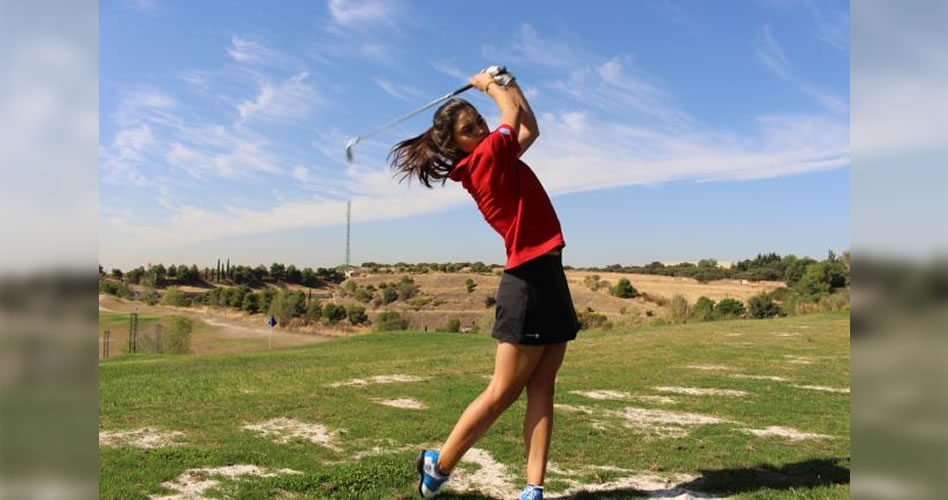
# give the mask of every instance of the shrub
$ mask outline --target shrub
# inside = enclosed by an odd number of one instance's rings
[[[311,300],[307,305],[305,314],[307,318],[319,320],[323,313],[323,307],[321,303],[317,300]]]
[[[714,301],[702,295],[696,302],[692,311],[692,317],[698,321],[709,321],[714,319]]]
[[[745,312],[744,304],[738,300],[730,298],[724,298],[715,306],[715,314],[718,318],[725,319],[737,318],[743,316]]]
[[[418,294],[418,287],[415,285],[414,280],[408,277],[403,277],[397,286],[398,290],[398,298],[402,300],[406,300],[410,299],[414,297]]]
[[[284,290],[278,293],[271,303],[268,312],[274,315],[281,326],[286,324],[293,318],[301,316],[305,313],[305,294],[301,291]]]
[[[372,291],[365,288],[360,287],[355,291],[354,296],[355,299],[361,302],[366,303],[370,302],[373,299],[374,295]]]
[[[608,328],[608,318],[603,314],[598,313],[588,306],[586,310],[581,312],[577,311],[577,317],[580,324],[580,329],[585,330],[601,328]]]
[[[343,319],[346,318],[347,314],[346,310],[343,306],[332,303],[327,303],[323,308],[322,315],[330,324],[334,325]]]
[[[494,296],[492,294],[488,294],[485,298],[485,307],[491,307],[495,305],[496,304],[496,300]]]
[[[686,322],[690,315],[690,307],[685,297],[681,295],[675,295],[671,300],[669,304],[670,310],[669,317],[672,323],[682,323]]]
[[[781,308],[775,303],[770,295],[766,294],[761,294],[751,298],[748,303],[749,316],[755,319],[764,319],[773,317],[782,314]]]
[[[460,319],[451,319],[447,321],[445,327],[445,331],[449,332],[456,333],[460,331]]]
[[[368,317],[365,312],[365,308],[361,306],[356,306],[354,305],[347,308],[347,315],[349,320],[352,325],[359,325],[368,322]]]
[[[190,350],[190,346],[192,327],[192,320],[186,317],[174,316],[170,318],[167,333],[161,337],[162,348],[162,352],[178,354],[187,354]]]
[[[394,311],[386,311],[378,314],[374,324],[376,332],[398,331],[407,329],[408,323],[407,319],[403,319],[399,313]]]
[[[252,292],[245,295],[241,304],[241,309],[251,314],[254,314],[260,311],[260,301],[261,295]]]
[[[476,287],[477,286],[473,279],[468,278],[465,282],[465,288],[467,292],[468,293],[472,293]]]
[[[162,305],[176,306],[183,307],[190,306],[191,300],[187,297],[177,287],[171,287],[166,290],[161,300]]]
[[[143,294],[142,300],[149,305],[153,305],[157,304],[159,300],[159,296],[155,290],[149,290]]]
[[[382,304],[388,304],[393,302],[398,299],[398,291],[394,288],[389,286],[389,287],[382,288],[382,295],[381,299]]]
[[[628,279],[623,278],[619,280],[616,286],[611,289],[611,293],[615,296],[621,298],[633,298],[639,295],[638,291],[633,287]]]
[[[408,301],[408,303],[413,309],[418,310],[434,300],[433,296],[418,296]]]

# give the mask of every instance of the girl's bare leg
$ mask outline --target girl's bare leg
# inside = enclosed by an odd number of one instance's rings
[[[549,445],[553,429],[554,414],[553,405],[556,375],[565,355],[566,343],[547,345],[540,361],[527,382],[527,407],[524,419],[524,440],[527,457],[527,483],[539,486],[544,482],[548,456]]]
[[[449,473],[464,454],[491,426],[498,417],[518,398],[527,382],[543,355],[545,346],[532,346],[502,342],[497,345],[494,374],[486,390],[472,402],[463,413],[440,451],[438,467],[445,474]]]

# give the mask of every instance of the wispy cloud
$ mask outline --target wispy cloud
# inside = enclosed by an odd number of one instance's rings
[[[242,64],[250,64],[273,63],[271,62],[282,60],[283,56],[278,52],[269,48],[262,43],[244,38],[234,35],[231,40],[231,45],[227,49],[228,55],[235,61]]]
[[[797,76],[791,69],[791,64],[780,45],[772,33],[769,26],[765,24],[759,31],[756,50],[756,55],[762,64],[782,79],[791,83],[826,109],[835,113],[847,113],[849,109],[849,104],[842,99],[828,92],[821,90]]]
[[[383,21],[390,19],[395,10],[394,3],[381,0],[354,1],[350,0],[329,0],[328,4],[329,12],[335,22],[344,25],[359,23],[367,23]]]
[[[484,58],[490,61],[502,61],[506,63],[526,63],[557,68],[565,68],[573,66],[576,61],[585,59],[575,45],[564,41],[541,38],[530,24],[524,24],[511,42],[500,45],[490,44],[482,44],[481,53]]]
[[[766,66],[782,78],[788,78],[790,73],[790,64],[782,49],[774,38],[770,30],[770,26],[765,24],[760,30],[758,34],[758,42],[756,52],[758,59]]]
[[[390,95],[399,99],[410,102],[415,101],[424,96],[424,93],[419,90],[409,86],[401,85],[397,85],[382,78],[376,77],[374,80],[377,85]]]
[[[295,121],[307,117],[314,107],[322,102],[313,87],[306,82],[310,73],[302,72],[280,83],[275,84],[265,81],[259,82],[260,89],[258,95],[252,100],[245,100],[236,105],[241,123],[253,119],[259,119],[271,121]]]

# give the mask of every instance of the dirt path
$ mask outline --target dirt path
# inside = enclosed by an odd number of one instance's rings
[[[272,329],[265,323],[266,319],[261,315],[253,322],[242,319],[224,317],[210,312],[206,309],[197,309],[157,306],[151,306],[143,303],[126,301],[107,295],[99,295],[99,311],[123,314],[134,313],[167,316],[174,315],[187,317],[197,322],[201,322],[213,328],[213,333],[203,338],[195,338],[192,342],[192,350],[194,354],[208,354],[234,352],[256,352],[261,350],[307,345],[328,341],[335,337],[329,336],[287,331],[279,328]]]

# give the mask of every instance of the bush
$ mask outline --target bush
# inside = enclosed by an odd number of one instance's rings
[[[447,323],[445,327],[444,326],[445,331],[449,332],[456,333],[460,331],[460,324],[461,324],[459,319],[450,319]]]
[[[381,299],[382,305],[392,303],[398,299],[398,291],[393,287],[389,286],[382,289],[382,295]]]
[[[698,321],[709,321],[714,319],[714,301],[702,295],[696,302],[692,311],[692,317]]]
[[[416,311],[420,309],[434,300],[434,297],[425,295],[426,296],[419,296],[412,299],[407,302]]]
[[[633,287],[628,279],[623,278],[619,280],[616,286],[611,289],[611,293],[615,296],[621,298],[633,298],[639,295],[638,291]]]
[[[485,298],[485,307],[491,307],[495,305],[496,304],[496,300],[494,296],[492,294],[488,294]]]
[[[190,346],[192,327],[192,320],[186,317],[174,316],[170,319],[167,333],[161,337],[162,348],[162,352],[177,354],[185,354],[190,352]]]
[[[190,306],[191,302],[190,298],[186,297],[177,287],[171,287],[166,290],[161,300],[161,304],[165,305],[183,307]]]
[[[159,296],[155,290],[149,290],[143,294],[142,300],[149,305],[156,305],[159,301]]]
[[[584,284],[588,287],[593,291],[597,291],[601,286],[600,275],[595,274],[584,277]]]
[[[605,329],[609,328],[608,318],[603,314],[598,313],[588,306],[586,310],[581,312],[577,311],[577,317],[580,324],[580,329],[583,330],[596,329],[600,328]]]
[[[305,313],[305,294],[301,291],[282,290],[278,293],[271,303],[268,309],[269,314],[274,315],[281,326],[285,326],[293,318],[301,316]]]
[[[682,323],[686,322],[690,315],[690,307],[685,297],[681,295],[675,295],[671,300],[669,304],[670,310],[669,317],[671,322],[676,323]]]
[[[771,296],[767,294],[761,294],[751,298],[748,303],[749,314],[751,318],[758,319],[764,319],[783,314],[781,308],[776,304]]]
[[[398,298],[402,300],[406,300],[410,299],[414,297],[418,294],[418,287],[415,285],[414,280],[408,277],[403,277],[398,286]]]
[[[323,313],[323,307],[321,303],[317,300],[311,300],[307,305],[305,314],[308,318],[317,320],[320,319]]]
[[[476,287],[477,286],[473,279],[468,278],[465,282],[465,288],[467,292],[468,293],[472,293]]]
[[[714,308],[716,317],[722,319],[727,319],[738,318],[744,315],[745,311],[744,304],[739,300],[728,298],[724,298]]]
[[[390,311],[378,313],[374,325],[375,331],[379,332],[396,331],[407,329],[408,323],[407,319],[403,319],[398,312]]]
[[[252,292],[245,295],[241,304],[241,309],[251,314],[254,314],[260,311],[261,307],[260,306],[261,295]]]
[[[368,317],[365,312],[365,308],[361,306],[356,306],[354,305],[347,308],[347,315],[349,320],[352,325],[359,325],[368,322]]]
[[[332,303],[327,303],[323,308],[322,315],[330,324],[334,325],[343,319],[346,318],[347,314],[346,310],[343,306]]]
[[[355,291],[354,296],[355,299],[363,303],[367,303],[373,300],[374,295],[372,291],[367,288],[360,287]]]

